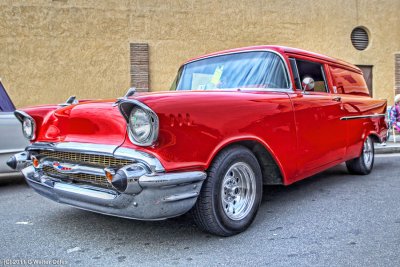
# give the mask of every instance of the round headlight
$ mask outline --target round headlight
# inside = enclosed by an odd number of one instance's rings
[[[134,140],[138,143],[143,144],[148,142],[150,137],[152,136],[152,131],[153,127],[152,123],[152,119],[151,117],[146,111],[139,107],[134,107],[131,112],[130,114],[129,121],[129,125],[130,131]]]
[[[31,140],[34,139],[34,135],[35,127],[34,123],[31,119],[27,118],[24,118],[22,122],[22,127],[23,133],[26,138]]]

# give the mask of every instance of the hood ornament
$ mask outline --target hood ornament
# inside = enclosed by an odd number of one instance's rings
[[[59,106],[63,107],[75,104],[78,104],[79,102],[76,98],[76,96],[70,96],[66,101],[65,103],[59,104]]]
[[[117,106],[122,100],[126,100],[127,98],[132,96],[135,95],[136,91],[136,87],[130,87],[125,94],[124,97],[122,97],[118,98],[116,102],[112,105],[115,106]]]
[[[130,87],[132,88],[129,88],[124,97],[125,98],[127,98],[134,95],[136,92],[136,88],[134,87]]]

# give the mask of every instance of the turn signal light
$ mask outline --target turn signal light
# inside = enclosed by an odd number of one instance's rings
[[[115,171],[109,168],[106,168],[104,169],[105,175],[109,183],[112,183],[113,177],[115,175]]]
[[[31,158],[33,167],[37,168],[38,167],[40,163],[38,159],[36,157],[32,156]]]

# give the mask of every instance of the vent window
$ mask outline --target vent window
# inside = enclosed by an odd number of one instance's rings
[[[364,50],[368,47],[369,43],[369,36],[367,30],[363,27],[357,27],[352,31],[351,36],[351,40],[352,44],[356,49],[361,51]]]

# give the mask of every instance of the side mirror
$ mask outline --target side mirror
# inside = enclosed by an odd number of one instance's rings
[[[302,90],[303,92],[308,91],[313,91],[314,89],[315,83],[313,78],[309,77],[305,77],[302,81]]]

